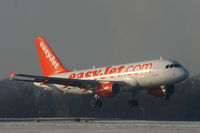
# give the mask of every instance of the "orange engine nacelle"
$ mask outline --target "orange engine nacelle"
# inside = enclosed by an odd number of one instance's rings
[[[164,97],[166,94],[166,90],[160,87],[158,88],[154,88],[150,90],[149,89],[149,94],[159,97]]]
[[[119,94],[120,90],[120,88],[119,84],[110,82],[105,82],[107,83],[102,83],[98,85],[97,90],[97,95],[103,97],[111,97],[117,94]]]

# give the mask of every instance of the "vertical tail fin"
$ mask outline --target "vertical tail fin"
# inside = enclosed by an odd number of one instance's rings
[[[42,70],[43,74],[43,76],[49,76],[61,73],[69,72],[69,70],[65,69],[62,64],[57,57],[46,41],[41,37],[37,37],[36,39],[35,37],[35,40],[38,52],[39,57]]]

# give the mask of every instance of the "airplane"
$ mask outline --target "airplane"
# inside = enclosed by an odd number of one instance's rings
[[[174,60],[166,60],[161,58],[157,60],[153,60],[134,63],[118,65],[112,65],[108,66],[89,69],[76,71],[71,71],[63,66],[61,62],[48,44],[43,37],[38,37],[34,39],[36,44],[42,71],[42,76],[37,75],[21,74],[10,73],[10,80],[30,82],[33,82],[35,86],[41,87],[47,90],[59,90],[65,93],[87,95],[93,95],[90,105],[93,108],[102,106],[102,102],[99,98],[106,97],[113,97],[118,95],[121,93],[132,93],[132,98],[128,102],[128,107],[136,107],[139,105],[138,101],[135,97],[140,91],[144,90],[148,92],[148,94],[153,95],[158,97],[162,97],[166,100],[168,100],[175,90],[175,84],[180,82],[186,79],[190,75],[187,69],[183,67],[180,63]]]

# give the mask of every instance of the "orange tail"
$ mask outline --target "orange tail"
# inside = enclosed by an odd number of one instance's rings
[[[65,69],[62,64],[57,57],[46,41],[41,37],[37,37],[36,39],[35,37],[35,40],[38,52],[39,57],[42,70],[43,74],[43,76],[51,76],[57,74],[68,72],[70,71],[66,69]]]

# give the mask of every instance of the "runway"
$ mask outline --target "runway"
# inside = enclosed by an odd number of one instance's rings
[[[199,133],[200,131],[200,122],[181,122],[159,121],[144,121],[122,120],[90,120],[70,121],[66,121],[62,120],[64,121],[43,121],[39,122],[35,121],[31,121],[9,122],[0,122],[0,133],[64,133],[62,132],[69,133],[73,133],[71,132],[78,133],[120,133],[124,132],[129,133],[145,133],[143,132],[150,133]]]

